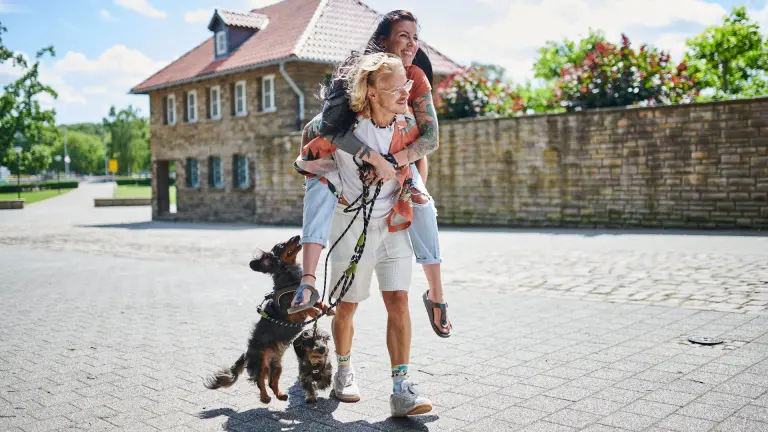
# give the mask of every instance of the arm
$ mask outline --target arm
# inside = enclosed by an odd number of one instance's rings
[[[420,135],[418,139],[412,143],[405,149],[399,152],[394,155],[400,167],[421,159],[437,149],[439,146],[438,123],[431,92],[428,91],[422,96],[416,98],[413,103],[413,111]],[[423,176],[426,180],[426,160],[423,164],[425,170]],[[419,167],[420,175],[423,170]]]

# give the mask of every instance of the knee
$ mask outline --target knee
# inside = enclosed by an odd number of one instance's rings
[[[357,307],[357,303],[348,303],[343,301],[338,304],[335,311],[334,320],[341,323],[348,324],[352,322]]]
[[[388,314],[391,318],[404,317],[409,312],[408,295],[408,291],[392,291],[385,293],[385,302]]]

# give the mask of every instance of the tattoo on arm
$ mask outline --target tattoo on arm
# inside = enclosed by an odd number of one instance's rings
[[[360,159],[366,160],[370,160],[371,151],[370,147],[366,146],[363,146],[360,150],[357,155]]]
[[[439,145],[438,126],[437,116],[435,110],[432,98],[432,94],[429,92],[414,102],[413,109],[420,135],[418,139],[408,146],[406,150],[406,154],[409,162],[413,162],[422,158],[437,149]]]

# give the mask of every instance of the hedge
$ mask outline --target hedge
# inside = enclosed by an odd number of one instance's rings
[[[63,189],[67,189],[78,188],[80,182],[75,180],[76,181],[64,181],[60,182],[52,181],[48,181],[40,183],[29,183],[11,184],[0,186],[0,193],[17,193],[19,189],[23,192],[30,192],[36,190]]]
[[[118,186],[123,185],[132,185],[147,186],[151,186],[151,178],[142,178],[124,177],[120,177],[115,180]],[[169,177],[169,186],[175,185],[175,179]]]

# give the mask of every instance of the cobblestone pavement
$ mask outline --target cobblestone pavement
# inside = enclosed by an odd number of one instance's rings
[[[298,228],[150,223],[148,208],[96,209],[87,206],[89,196],[106,192],[109,185],[85,185],[82,189],[18,212],[0,212],[0,398],[0,431],[70,430],[153,430],[306,431],[322,430],[643,431],[768,431],[768,317],[766,311],[768,244],[763,236],[693,235],[574,231],[443,230],[444,276],[455,336],[444,340],[433,334],[419,297],[426,287],[423,273],[415,266],[411,302],[413,332],[412,373],[435,406],[431,413],[403,420],[389,418],[388,395],[391,385],[384,333],[386,317],[381,299],[375,295],[361,305],[357,316],[353,358],[364,399],[355,404],[339,404],[322,391],[318,405],[307,405],[297,384],[295,354],[286,353],[282,387],[291,393],[288,402],[259,403],[256,389],[244,379],[228,390],[212,391],[202,387],[202,378],[222,366],[230,366],[245,347],[257,305],[269,287],[269,279],[248,269],[247,262],[256,246],[266,247],[298,232]],[[713,346],[694,345],[686,340],[692,333],[721,337],[725,343]]]

